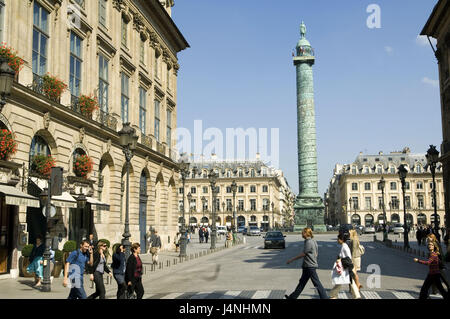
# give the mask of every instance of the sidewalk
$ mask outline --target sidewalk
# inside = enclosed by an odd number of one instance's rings
[[[63,286],[63,273],[61,272],[60,278],[54,278],[51,287],[51,292],[47,293],[43,293],[39,289],[31,287],[34,283],[34,278],[27,278],[21,277],[13,279],[4,279],[0,280],[0,299],[66,299],[69,294],[70,289]],[[181,258],[179,257],[179,253],[172,250],[159,252],[158,265],[152,267],[152,258],[151,254],[140,254],[144,267],[143,279],[145,280],[159,272],[175,266],[181,262]],[[191,241],[187,246],[187,256],[183,263],[214,253],[221,250],[225,249],[225,236],[218,237],[216,243],[216,251],[212,252],[210,249],[210,242],[199,244],[198,235],[192,235]],[[117,287],[116,283],[114,279],[105,274],[104,276],[107,299],[115,299],[116,295]],[[84,275],[84,285],[87,296],[91,294],[95,291],[88,275]],[[236,248],[239,244],[237,244],[229,249]]]

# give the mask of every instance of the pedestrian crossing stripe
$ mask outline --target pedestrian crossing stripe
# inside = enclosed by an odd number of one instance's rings
[[[145,299],[280,299],[284,298],[284,295],[288,293],[286,290],[235,290],[225,291],[220,291],[187,292],[167,293],[151,293],[143,295]],[[360,292],[362,299],[416,299],[420,296],[418,293],[402,291],[372,291],[364,290]],[[342,291],[338,293],[338,299],[351,299],[353,298],[350,292],[346,291]],[[299,296],[315,298],[319,296],[314,289],[314,293],[310,294],[304,292]],[[441,295],[431,295],[430,299],[442,299]],[[116,297],[111,295],[107,298],[114,298]]]
[[[267,299],[269,296],[271,292],[271,290],[265,290],[261,291],[258,291],[253,295],[251,299]]]
[[[414,299],[414,297],[409,294],[410,293],[404,292],[392,292],[393,295],[398,299]]]

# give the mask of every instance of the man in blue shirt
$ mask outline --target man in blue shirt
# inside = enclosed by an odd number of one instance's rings
[[[71,290],[68,299],[86,299],[86,294],[84,290],[83,281],[83,277],[85,265],[87,262],[91,267],[93,264],[93,252],[92,248],[87,240],[83,240],[80,245],[80,249],[72,252],[67,259],[65,265],[63,285],[66,288],[68,284],[68,280],[69,274],[71,281]]]

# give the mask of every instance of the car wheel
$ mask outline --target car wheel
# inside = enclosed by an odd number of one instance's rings
[[[283,244],[282,249],[285,249],[285,245],[284,246]]]

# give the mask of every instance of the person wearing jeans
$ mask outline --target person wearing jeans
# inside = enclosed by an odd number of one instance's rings
[[[93,255],[92,248],[86,240],[83,240],[80,245],[80,249],[72,252],[67,259],[65,264],[63,284],[64,288],[68,286],[68,282],[69,272],[70,270],[71,288],[70,293],[68,299],[86,299],[86,294],[84,289],[83,280],[84,269],[86,262],[89,266],[93,266]]]
[[[125,294],[127,287],[125,280],[125,268],[126,260],[124,252],[125,250],[123,245],[119,245],[116,249],[115,253],[113,255],[113,262],[111,266],[113,270],[113,274],[118,286],[117,295],[117,299],[125,299]]]
[[[302,275],[296,288],[290,295],[285,295],[285,299],[297,299],[303,290],[307,283],[310,278],[314,286],[317,290],[321,299],[328,299],[327,294],[320,281],[316,271],[318,267],[317,256],[318,258],[318,247],[317,243],[313,238],[312,228],[304,228],[302,232],[302,237],[305,239],[304,244],[304,251],[299,255],[288,260],[287,265],[296,260],[303,258],[303,263],[302,268],[303,270]]]

